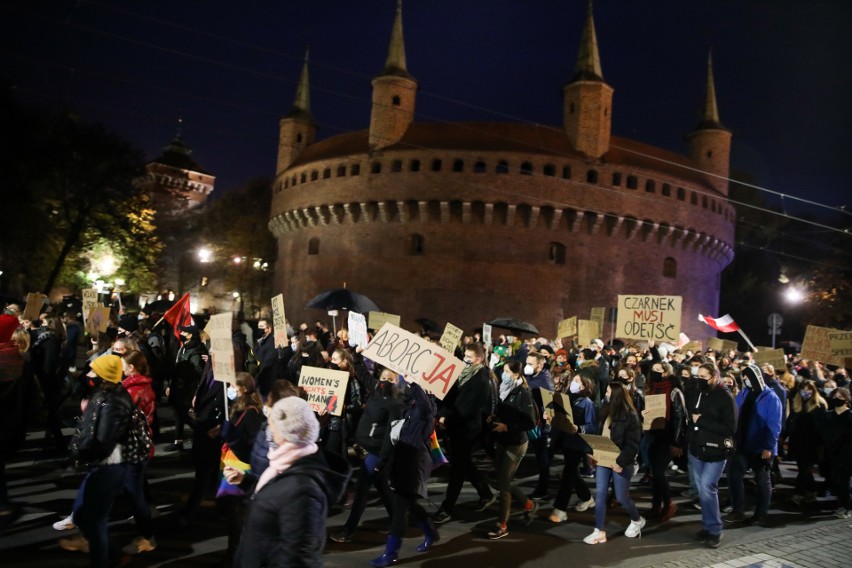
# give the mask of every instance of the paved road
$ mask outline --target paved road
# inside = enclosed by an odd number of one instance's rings
[[[649,523],[640,539],[628,539],[621,534],[629,521],[621,509],[613,509],[608,516],[608,543],[590,547],[581,541],[593,528],[593,512],[571,513],[567,522],[557,525],[547,522],[550,503],[545,504],[534,523],[524,527],[519,518],[510,520],[510,536],[493,543],[484,537],[495,521],[496,508],[479,514],[472,509],[477,495],[466,485],[456,510],[456,519],[441,527],[442,541],[427,554],[419,554],[414,550],[420,539],[415,530],[410,531],[401,551],[402,565],[430,568],[608,566],[616,567],[695,568],[709,566],[725,568],[744,566],[819,568],[852,565],[852,521],[833,518],[833,498],[829,497],[802,509],[786,502],[795,468],[785,463],[784,480],[776,489],[769,528],[741,527],[726,530],[722,546],[716,550],[705,549],[692,539],[699,527],[699,514],[682,499],[679,514],[662,527]],[[87,567],[86,556],[60,550],[55,542],[62,535],[49,526],[68,513],[81,477],[72,471],[59,469],[60,461],[41,450],[42,433],[30,432],[26,447],[8,468],[12,498],[26,504],[25,515],[0,537],[0,567]],[[205,503],[203,519],[188,528],[179,527],[174,514],[192,483],[191,465],[186,455],[164,452],[162,443],[149,471],[153,492],[161,515],[157,520],[158,550],[135,557],[124,557],[119,560],[127,567],[214,567],[220,564],[226,545],[225,529],[213,503]],[[372,501],[354,541],[344,545],[328,542],[325,564],[330,567],[368,566],[368,560],[380,554],[387,525],[384,511],[377,501]],[[120,498],[112,514],[111,543],[118,549],[136,536],[127,505]],[[530,492],[535,482],[535,459],[529,455],[523,462],[518,479]],[[433,478],[427,510],[434,511],[446,487],[444,474]],[[330,532],[340,527],[349,511],[336,507],[328,522]],[[634,496],[640,509],[649,507],[650,490],[635,485]],[[676,493],[685,488],[686,476],[673,471],[671,480]]]

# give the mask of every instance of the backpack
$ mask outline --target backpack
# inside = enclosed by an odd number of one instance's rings
[[[146,416],[140,408],[134,404],[131,413],[126,439],[123,444],[122,453],[124,462],[134,464],[142,463],[148,459],[153,443]]]

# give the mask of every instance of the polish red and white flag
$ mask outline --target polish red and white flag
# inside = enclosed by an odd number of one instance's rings
[[[728,313],[727,314],[718,318],[714,318],[699,314],[698,319],[718,331],[726,333],[735,332],[740,330],[739,326]]]

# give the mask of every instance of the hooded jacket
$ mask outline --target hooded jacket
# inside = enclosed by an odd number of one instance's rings
[[[316,453],[298,460],[287,469],[266,484],[251,498],[243,529],[236,565],[246,568],[270,568],[322,566],[324,546],[327,538],[326,522],[329,506],[340,499],[351,474],[351,469],[344,458],[320,449]]]
[[[764,450],[770,450],[773,456],[777,455],[778,449],[778,440],[781,430],[782,422],[782,408],[781,403],[774,391],[765,387],[758,395],[754,403],[754,408],[745,425],[741,419],[737,427],[738,433],[742,433],[742,447],[738,447],[737,451],[743,453],[758,453]],[[751,390],[747,387],[738,393],[736,399],[738,412],[742,410],[744,404]]]

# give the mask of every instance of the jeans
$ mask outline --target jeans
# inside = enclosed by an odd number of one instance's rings
[[[725,468],[726,460],[707,462],[701,460],[689,454],[689,466],[694,472],[697,487],[699,494],[699,501],[702,508],[702,526],[710,535],[719,535],[722,531],[722,525],[718,494],[718,482]]]
[[[153,536],[153,527],[150,512],[149,503],[145,495],[145,485],[146,473],[148,461],[137,464],[126,464],[127,472],[124,483],[124,488],[129,497],[132,506],[134,519],[141,535],[145,538],[150,540]]]
[[[511,502],[513,496],[519,504],[526,504],[527,500],[525,493],[516,486],[512,484],[512,480],[526,452],[528,443],[526,442],[516,446],[505,446],[497,442],[495,449],[494,467],[497,480],[497,487],[500,493],[500,513],[497,520],[503,524],[507,523],[511,510]]]
[[[585,454],[582,450],[566,449],[563,451],[564,457],[564,464],[559,489],[554,502],[554,508],[565,511],[573,491],[581,501],[588,501],[591,497],[591,492],[579,472],[579,464],[584,461]]]
[[[629,487],[634,469],[632,465],[623,469],[621,473],[616,473],[613,469],[600,466],[596,467],[596,492],[595,515],[595,527],[601,531],[605,530],[608,490],[611,479],[614,485],[616,499],[624,508],[632,521],[638,521],[640,516],[636,507],[629,494]]]
[[[481,499],[487,500],[491,498],[492,494],[483,474],[477,469],[472,460],[473,441],[467,440],[463,431],[451,436],[449,441],[450,457],[450,476],[444,500],[441,505],[441,509],[446,513],[451,514],[461,491],[465,478],[469,479]]]
[[[348,533],[353,533],[358,526],[368,501],[369,491],[371,485],[375,486],[379,493],[380,498],[390,518],[391,515],[391,492],[385,471],[383,470],[376,473],[374,469],[379,460],[379,455],[369,453],[362,464],[356,481],[355,496],[348,518],[343,529]]]
[[[115,497],[123,489],[127,470],[126,464],[96,465],[86,475],[79,490],[82,495],[79,506],[74,509],[73,516],[74,522],[88,540],[90,550],[89,555],[91,568],[107,568],[109,558],[108,521]]]
[[[758,455],[739,453],[734,454],[730,460],[730,465],[728,475],[729,489],[731,505],[735,513],[744,513],[745,503],[744,478],[749,467],[753,468],[757,485],[755,514],[759,517],[767,516],[771,494],[770,471],[769,462],[760,459]]]

